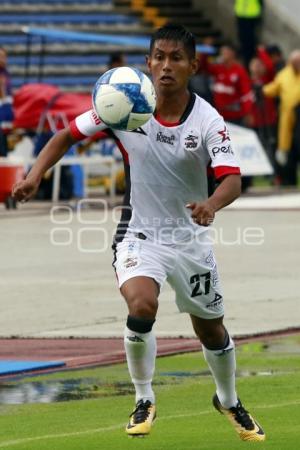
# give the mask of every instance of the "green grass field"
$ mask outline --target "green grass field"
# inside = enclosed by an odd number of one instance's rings
[[[217,449],[232,450],[258,446],[262,449],[283,450],[295,450],[299,448],[300,421],[300,335],[268,342],[248,344],[238,347],[238,392],[246,406],[263,426],[267,435],[267,440],[263,443],[245,443],[240,441],[228,421],[211,407],[211,398],[214,392],[214,386],[201,353],[193,353],[157,359],[155,386],[158,409],[158,418],[150,436],[143,439],[126,437],[124,427],[134,402],[133,393],[124,364],[81,371],[60,373],[23,380],[25,382],[53,384],[72,379],[74,388],[60,398],[84,398],[80,400],[64,401],[45,404],[0,405],[0,449],[33,450],[137,450],[151,449],[160,450],[212,450]]]

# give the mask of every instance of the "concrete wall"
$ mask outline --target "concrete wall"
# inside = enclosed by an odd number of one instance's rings
[[[300,29],[299,25],[300,5],[299,0],[286,0],[282,1],[274,0],[265,0],[264,26],[262,32],[262,38],[265,43],[278,43],[287,56],[290,52],[290,51],[296,48],[300,48]]]
[[[261,32],[261,41],[266,44],[279,44],[286,56],[292,50],[296,48],[300,48],[300,29],[299,25],[300,9],[300,0],[264,0],[265,5],[263,26]],[[200,11],[204,11],[205,15],[213,22],[214,26],[220,30],[226,39],[230,39],[234,41],[237,39],[235,21],[233,10],[234,0],[193,0],[195,8]]]
[[[233,6],[234,0],[193,0],[194,5],[195,9],[199,10],[200,12],[203,11],[206,17],[210,19],[216,28],[219,29],[222,34],[227,39],[234,41],[236,41],[237,37],[236,32],[235,19],[233,13]]]

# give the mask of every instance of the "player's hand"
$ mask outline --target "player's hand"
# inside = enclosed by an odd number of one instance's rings
[[[278,165],[282,167],[286,165],[288,160],[288,153],[289,152],[278,149],[277,149],[275,153],[275,159],[278,164]]]
[[[211,204],[207,201],[206,202],[202,202],[198,203],[196,202],[187,204],[186,207],[190,209],[191,209],[192,213],[191,216],[194,222],[198,224],[199,225],[205,226],[209,226],[213,221],[215,216],[215,210]]]
[[[12,197],[16,200],[21,202],[25,202],[27,201],[35,195],[37,191],[40,183],[31,179],[25,179],[15,184],[12,189]]]

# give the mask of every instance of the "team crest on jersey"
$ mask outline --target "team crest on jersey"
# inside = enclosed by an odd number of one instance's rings
[[[182,144],[185,149],[189,151],[194,151],[198,149],[200,144],[200,137],[199,133],[193,130],[190,130],[189,132],[182,137]]]

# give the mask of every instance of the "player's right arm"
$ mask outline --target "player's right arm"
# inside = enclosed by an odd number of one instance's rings
[[[107,127],[102,123],[93,110],[91,110],[79,116],[75,120],[71,122],[69,127],[59,131],[49,140],[38,156],[37,160],[24,180],[15,184],[12,190],[12,196],[18,201],[27,201],[35,195],[37,191],[44,174],[63,157],[66,152],[73,144],[102,130]]]
[[[44,174],[50,168],[57,162],[76,141],[73,137],[69,128],[66,128],[56,133],[48,142],[40,153],[35,163],[28,174],[25,180],[22,181],[15,184],[12,191],[12,196],[18,201],[26,201],[33,197],[37,191]]]

